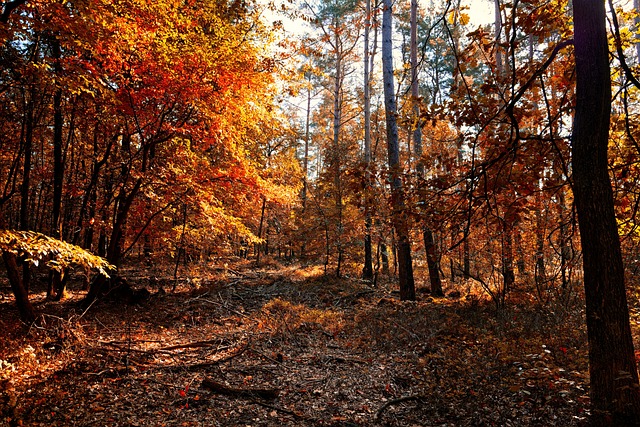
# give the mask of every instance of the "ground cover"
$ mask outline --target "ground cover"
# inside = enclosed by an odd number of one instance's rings
[[[35,294],[36,305],[46,313],[43,326],[21,326],[7,289],[3,283],[0,324],[3,337],[0,343],[0,425],[49,426],[413,426],[584,426],[588,412],[588,379],[586,335],[581,304],[551,304],[542,308],[528,301],[514,301],[500,311],[472,294],[436,299],[421,291],[417,302],[399,302],[392,283],[381,280],[376,288],[358,279],[323,276],[321,269],[296,265],[257,269],[249,264],[223,268],[204,268],[176,282],[169,275],[132,268],[123,272],[134,287],[147,287],[153,296],[135,306],[112,300],[101,301],[84,313],[76,306],[83,293],[73,289],[62,303],[43,302],[44,295]]]

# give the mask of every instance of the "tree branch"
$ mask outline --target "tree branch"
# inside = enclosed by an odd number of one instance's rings
[[[614,29],[614,35],[616,50],[618,55],[618,59],[627,79],[635,86],[640,89],[640,82],[633,74],[630,68],[626,62],[625,56],[623,51],[621,38],[620,36],[619,25],[616,12],[612,0],[609,0],[609,6],[611,10],[612,20],[613,25]]]
[[[0,23],[7,23],[9,19],[12,12],[17,8],[26,3],[26,0],[14,0],[5,2],[2,12],[0,15]]]

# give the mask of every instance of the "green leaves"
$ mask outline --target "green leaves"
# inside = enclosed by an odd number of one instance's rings
[[[0,230],[0,250],[12,253],[37,266],[41,261],[45,261],[48,267],[58,271],[62,271],[67,268],[74,265],[90,269],[95,269],[109,278],[108,270],[115,270],[115,267],[99,256],[94,255],[78,246],[67,243],[33,231]]]

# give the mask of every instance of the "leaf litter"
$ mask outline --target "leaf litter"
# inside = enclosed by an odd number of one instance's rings
[[[582,309],[539,307],[517,304],[499,311],[473,300],[423,297],[417,302],[399,302],[390,282],[373,288],[361,280],[300,274],[300,269],[258,271],[247,269],[181,282],[174,293],[163,291],[172,281],[140,277],[131,280],[134,285],[155,287],[152,299],[139,307],[103,301],[84,314],[74,307],[82,293],[74,292],[62,303],[46,303],[44,326],[26,329],[18,323],[17,314],[8,295],[1,302],[5,314],[0,321],[4,335],[0,348],[0,425],[49,426],[366,426],[586,426],[589,404],[586,336]]]

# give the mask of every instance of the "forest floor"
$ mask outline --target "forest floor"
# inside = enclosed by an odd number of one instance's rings
[[[34,293],[34,303],[45,314],[43,326],[27,328],[19,322],[6,282],[0,281],[0,425],[47,426],[556,426],[583,426],[588,415],[588,378],[586,337],[583,310],[558,304],[542,307],[527,301],[513,302],[500,310],[463,291],[461,298],[433,298],[419,288],[418,302],[399,302],[392,281],[381,283],[375,288],[357,279],[324,276],[321,267],[279,266],[256,268],[247,263],[227,268],[194,270],[175,287],[171,275],[150,277],[153,272],[128,269],[123,274],[134,287],[145,287],[153,292],[151,298],[138,306],[103,300],[84,313],[76,307],[83,293],[72,286],[67,298],[60,303],[44,302],[44,294]]]

